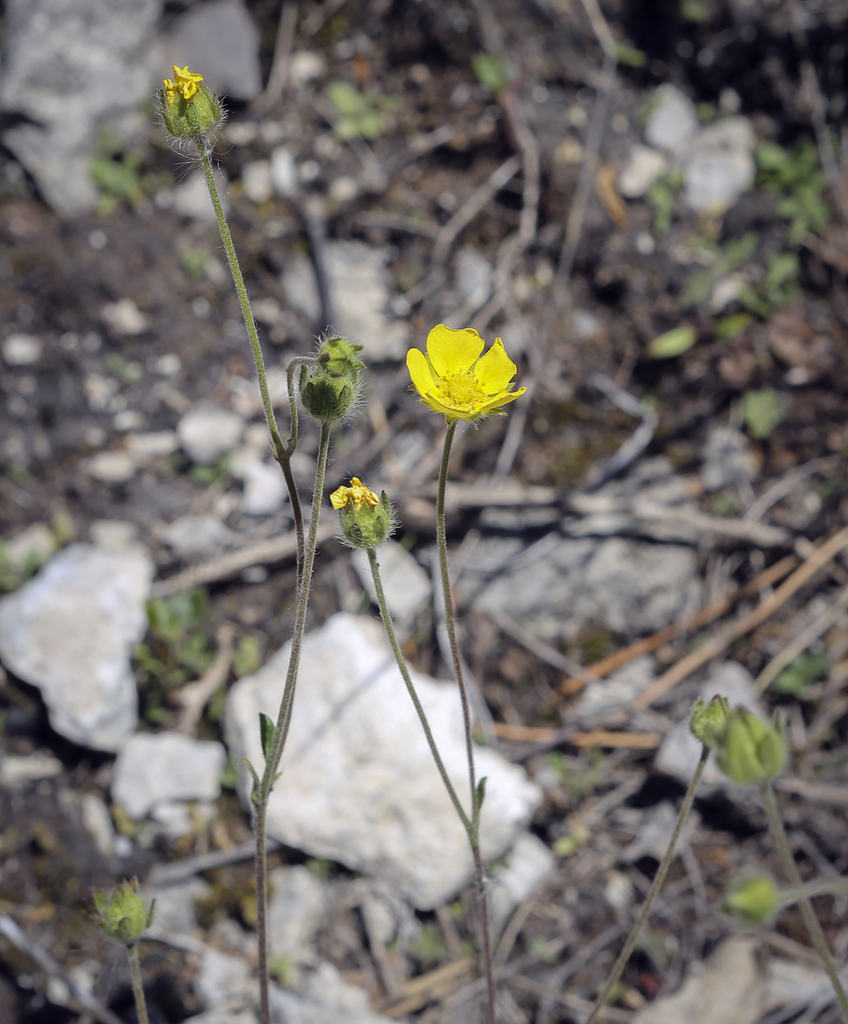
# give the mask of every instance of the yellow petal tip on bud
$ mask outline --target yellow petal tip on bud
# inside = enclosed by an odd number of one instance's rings
[[[347,542],[354,547],[368,549],[376,548],[388,538],[392,531],[392,515],[389,501],[385,491],[379,496],[362,483],[358,477],[352,477],[349,486],[341,486],[330,495],[331,506],[339,512],[342,531]]]
[[[203,83],[203,76],[190,70],[187,64],[184,68],[172,65],[173,79],[165,77],[160,95],[160,115],[165,128],[174,138],[201,137],[215,131],[223,123],[224,115],[219,100]]]

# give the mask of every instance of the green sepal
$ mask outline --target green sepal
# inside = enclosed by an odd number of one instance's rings
[[[261,743],[263,755],[267,760],[275,731],[275,725],[268,715],[260,712],[259,716]]]
[[[483,805],[484,799],[485,799],[487,778],[486,775],[479,780],[476,789],[476,805],[478,814]]]
[[[251,802],[255,803],[259,802],[259,794],[261,783],[259,776],[251,763],[248,759],[244,758],[243,757],[242,762],[248,769],[252,778]]]

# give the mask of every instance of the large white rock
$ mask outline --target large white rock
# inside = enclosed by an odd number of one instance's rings
[[[122,806],[132,818],[141,819],[159,803],[175,801],[213,801],[220,795],[220,775],[226,761],[226,752],[222,744],[214,741],[200,741],[185,735],[167,732],[158,734],[135,733],[122,748],[116,761],[112,786],[112,798]]]
[[[269,801],[268,830],[273,837],[314,856],[329,858],[391,882],[419,909],[430,909],[448,900],[471,877],[472,867],[467,839],[435,766],[414,709],[378,621],[340,613],[305,638],[298,687],[281,776]],[[477,777],[488,777],[481,827],[482,852],[487,859],[503,855],[541,801],[541,791],[521,769],[489,749],[476,749]],[[224,722],[233,762],[246,756],[260,772],[263,764],[257,715],[262,712],[276,719],[291,650],[288,643],[258,672],[237,682],[230,693]],[[463,802],[468,793],[461,709],[456,687],[411,672],[449,774]]]
[[[154,570],[150,555],[138,546],[120,551],[105,550],[81,543],[64,548],[30,583],[0,601],[0,659],[11,672],[40,689],[54,730],[80,745],[115,752],[134,731],[137,720],[137,692],[129,661],[133,646],[141,640],[146,630],[145,606]]]

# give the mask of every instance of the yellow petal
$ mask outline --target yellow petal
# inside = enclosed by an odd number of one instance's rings
[[[429,332],[427,340],[427,353],[435,373],[442,377],[464,373],[472,367],[479,357],[484,347],[484,341],[475,330],[470,328],[459,330],[451,329],[444,325],[438,325]]]
[[[349,504],[351,488],[345,486],[341,486],[330,495],[331,506],[336,510],[341,510]]]
[[[502,341],[498,338],[489,350],[478,361],[475,368],[475,376],[484,390],[489,394],[493,395],[506,390],[509,383],[515,375],[517,370],[516,366],[506,353]]]
[[[414,348],[408,351],[406,361],[412,384],[422,397],[427,393],[433,391],[437,386],[426,358],[421,350]]]
[[[497,410],[502,406],[511,402],[520,397],[526,392],[526,388],[522,387],[513,392],[504,392],[500,395],[494,396],[492,400],[480,410],[477,415],[480,416],[486,415]]]

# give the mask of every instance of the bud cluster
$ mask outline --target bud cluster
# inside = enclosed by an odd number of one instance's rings
[[[306,410],[317,420],[327,422],[344,418],[354,407],[359,393],[359,377],[364,365],[357,356],[362,346],[354,344],[339,336],[331,336],[320,344],[316,363],[309,368],[301,388],[301,399]]]

